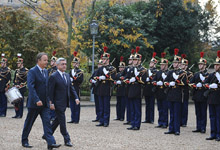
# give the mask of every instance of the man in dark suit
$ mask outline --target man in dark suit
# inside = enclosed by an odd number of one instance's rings
[[[54,121],[52,123],[52,131],[54,132],[58,126],[59,124],[60,126],[60,130],[64,138],[65,145],[71,147],[72,147],[71,140],[70,142],[70,137],[67,131],[66,126],[66,122],[65,111],[67,106],[69,106],[70,94],[71,93],[75,99],[77,105],[79,105],[79,101],[80,102],[77,94],[73,86],[71,86],[71,83],[69,74],[66,74],[65,71],[67,66],[66,65],[66,59],[62,58],[58,58],[56,62],[58,70],[50,76],[49,81],[49,96],[52,104],[52,109],[55,109],[56,116]]]
[[[40,114],[43,124],[44,134],[48,145],[48,149],[50,149],[57,148],[61,146],[60,144],[56,144],[56,142],[52,134],[52,131],[50,123],[50,117],[49,113],[50,111],[50,107],[48,93],[48,73],[46,69],[45,68],[47,65],[48,61],[48,57],[46,53],[39,53],[37,56],[37,65],[29,70],[27,77],[27,83],[29,91],[28,99],[27,104],[28,112],[24,125],[22,136],[22,146],[28,148],[29,148],[33,147],[29,145],[28,141],[28,137],[32,127],[38,115]]]

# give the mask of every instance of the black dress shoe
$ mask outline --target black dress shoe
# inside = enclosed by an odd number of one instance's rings
[[[61,146],[61,144],[51,144],[53,145],[48,145],[48,150],[52,150],[53,148],[57,148]]]
[[[1,117],[5,117],[7,116],[3,114],[1,115],[0,116]]]
[[[108,123],[103,123],[105,124],[102,126],[107,127],[110,125]]]
[[[181,134],[179,132],[175,132],[174,135],[178,135],[177,136]]]
[[[150,123],[150,121],[146,121],[146,120],[141,123]]]
[[[181,127],[186,127],[188,125],[183,124],[185,125],[181,125]]]
[[[204,130],[199,131],[202,133],[206,133],[206,131]]]
[[[220,137],[219,137],[215,139],[217,140],[215,141],[220,141]]]
[[[26,143],[21,145],[24,147],[27,148],[32,148],[34,146],[29,145],[29,143]]]
[[[101,123],[95,126],[101,127],[99,126],[103,126],[105,125]]]
[[[91,121],[93,122],[98,122],[100,120],[96,119],[94,120]]]
[[[164,134],[174,134],[176,132],[169,131],[168,132],[164,132]]]
[[[65,146],[72,147],[73,145],[72,146],[71,142],[67,142],[66,141]]]
[[[155,126],[155,128],[162,128],[162,125],[157,125],[159,126]]]
[[[130,130],[133,130],[135,128],[133,127],[130,127],[126,129]]]
[[[168,126],[164,125],[160,128],[166,129],[167,127]]]
[[[133,130],[139,130],[141,128],[137,127],[134,127]]]
[[[74,123],[74,121],[68,121],[70,122],[66,122],[69,123]]]
[[[19,116],[16,115],[11,118],[17,118]]]
[[[151,124],[154,124],[154,122],[152,121],[148,122]]]
[[[196,129],[198,130],[194,130],[191,132],[198,133],[196,132],[201,132],[201,130],[200,130]]]
[[[120,119],[120,121],[124,121],[124,119]]]
[[[79,122],[72,122],[75,124],[79,124]]]
[[[213,140],[217,138],[214,137],[210,137],[206,138],[206,140]]]
[[[121,119],[117,118],[113,120],[115,120],[116,121]]]
[[[123,125],[130,125],[132,123],[129,122],[125,122],[127,123],[123,123]]]
[[[42,139],[46,140],[46,138],[43,134]]]

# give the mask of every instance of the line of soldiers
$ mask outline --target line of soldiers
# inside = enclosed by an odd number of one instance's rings
[[[141,100],[144,95],[146,106],[145,111],[145,119],[143,123],[154,123],[154,109],[155,99],[157,99],[158,114],[159,115],[157,128],[168,128],[168,131],[164,134],[169,134],[180,135],[180,127],[186,127],[188,118],[188,107],[190,86],[192,89],[192,99],[195,103],[196,123],[196,130],[191,131],[193,132],[206,133],[207,115],[207,105],[209,105],[209,113],[211,125],[211,136],[206,140],[211,140],[216,139],[216,141],[220,141],[220,102],[219,98],[220,94],[220,51],[218,51],[216,61],[214,64],[215,72],[210,74],[208,73],[207,60],[203,58],[204,52],[199,53],[201,57],[198,63],[199,71],[194,74],[190,71],[194,65],[190,67],[188,65],[188,61],[185,54],[178,56],[179,49],[174,49],[174,60],[168,69],[168,61],[165,57],[165,52],[161,53],[160,70],[156,69],[157,60],[155,57],[157,53],[153,53],[152,59],[150,60],[149,69],[143,68],[142,55],[138,53],[141,47],[136,47],[136,53],[133,49],[128,61],[128,65],[127,67],[123,61],[123,57],[121,57],[119,65],[119,72],[116,72],[116,68],[109,64],[110,54],[106,52],[108,47],[104,47],[104,53],[98,63],[98,68],[89,79],[92,86],[95,98],[96,112],[96,118],[93,122],[99,122],[98,126],[108,127],[110,115],[110,101],[112,94],[113,87],[116,87],[116,98],[117,96],[116,112],[117,120],[123,121],[125,118],[125,109],[126,111],[126,121],[125,125],[131,125],[127,130],[139,130],[141,126]],[[170,115],[167,114],[169,109]],[[172,65],[174,69],[170,69]]]
[[[15,110],[15,116],[11,117],[13,118],[22,118],[23,114],[24,100],[24,95],[27,89],[26,90],[27,82],[27,77],[28,69],[24,67],[23,60],[20,53],[18,53],[17,56],[18,57],[17,62],[17,68],[15,71],[12,86],[18,88],[23,98],[19,101],[17,101],[13,103]],[[5,58],[5,54],[3,53],[2,55],[0,73],[0,117],[4,117],[6,116],[7,108],[7,99],[5,95],[5,92],[10,88],[11,78],[11,70],[7,65],[7,59]],[[80,60],[78,56],[77,58],[77,52],[74,52],[74,57],[72,62],[73,68],[74,69],[71,69],[69,74],[70,74],[72,84],[77,92],[78,96],[80,97],[80,86],[83,81],[83,71],[78,68],[80,63]],[[79,123],[80,117],[80,105],[76,105],[75,99],[71,98],[70,104],[71,114],[71,121],[68,122],[70,123]],[[51,59],[50,66],[51,66],[48,70],[48,72],[49,76],[53,74],[57,70],[56,63],[57,57],[55,57],[56,53],[56,51],[54,51],[52,55],[53,55]],[[55,120],[55,112],[54,110],[50,110],[51,121]]]

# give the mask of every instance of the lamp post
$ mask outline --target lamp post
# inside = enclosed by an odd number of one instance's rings
[[[98,24],[96,20],[92,20],[92,23],[90,25],[90,32],[93,37],[93,44],[92,59],[92,75],[94,72],[94,59],[95,45],[95,37],[98,33]],[[93,103],[94,99],[94,94],[92,94],[92,89],[91,92],[91,96],[90,101],[92,101]]]

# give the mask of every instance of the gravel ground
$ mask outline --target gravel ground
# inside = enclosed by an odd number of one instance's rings
[[[112,121],[116,117],[115,112],[115,105],[111,106],[111,113],[110,126],[106,128],[102,127],[98,127],[94,126],[98,123],[91,122],[95,117],[95,115],[93,103],[84,101],[80,104],[85,107],[81,107],[81,119],[79,124],[67,124],[67,129],[71,137],[72,143],[75,145],[71,148],[64,146],[64,142],[59,130],[60,129],[56,130],[54,135],[57,143],[63,145],[58,149],[63,150],[73,149],[82,150],[97,150],[101,149],[110,150],[136,150],[151,149],[158,150],[162,149],[177,150],[220,150],[220,142],[212,141],[206,141],[205,138],[210,136],[210,131],[209,120],[208,118],[207,130],[206,134],[196,133],[190,132],[195,129],[195,118],[194,105],[192,104],[189,105],[189,113],[188,126],[184,128],[181,128],[181,132],[180,136],[170,135],[165,135],[164,133],[168,129],[159,129],[155,128],[158,117],[157,108],[155,105],[155,120],[156,120],[154,124],[142,124],[140,131],[130,131],[125,128],[130,127],[123,125],[123,121]],[[27,109],[24,110],[24,117],[21,119],[13,119],[10,117],[14,116],[14,109],[8,109],[6,118],[0,118],[0,150],[10,150],[14,149],[19,150],[24,149],[21,145],[21,134],[25,118],[27,113]],[[46,149],[47,145],[45,141],[40,138],[43,134],[42,123],[39,115],[36,121],[29,136],[29,143],[34,146],[32,150]],[[71,120],[70,119],[70,111],[68,108],[66,112],[67,121]],[[111,104],[115,104],[114,100]],[[144,113],[144,104],[143,106],[143,111]],[[142,117],[144,121],[144,114]]]

